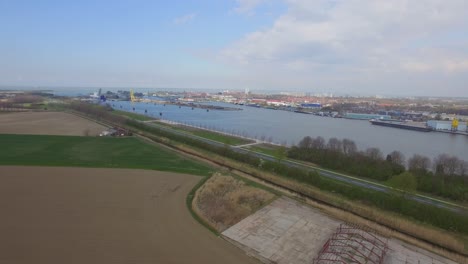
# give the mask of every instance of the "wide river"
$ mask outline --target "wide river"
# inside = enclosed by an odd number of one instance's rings
[[[136,108],[134,112],[144,114],[146,109],[148,115],[182,123],[206,127],[220,131],[245,135],[252,138],[271,137],[277,143],[297,144],[303,137],[308,136],[314,137],[321,136],[327,140],[333,136],[340,139],[347,138],[355,141],[359,149],[363,150],[369,147],[378,147],[385,155],[394,150],[400,151],[408,158],[415,154],[421,154],[433,158],[442,153],[454,155],[463,160],[468,160],[468,135],[456,135],[437,132],[422,132],[393,128],[372,125],[367,121],[322,117],[285,111],[233,105],[222,103],[211,103],[215,105],[243,108],[241,111],[227,111],[211,110],[207,111],[202,109],[169,105],[164,106],[148,103],[133,103],[122,101],[110,101],[109,103],[116,109],[133,112],[132,107]]]

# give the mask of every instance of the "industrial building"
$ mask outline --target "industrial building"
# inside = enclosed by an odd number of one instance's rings
[[[390,120],[391,118],[391,116],[387,115],[374,114],[370,114],[352,113],[346,113],[344,117],[346,118],[353,119],[368,120],[375,119],[386,120]]]
[[[303,103],[299,105],[301,106],[299,107],[306,108],[314,108],[318,109],[322,107],[323,106],[319,103]]]
[[[453,121],[448,121],[433,120],[429,120],[426,125],[434,130],[444,130],[451,131],[452,129]],[[467,131],[467,123],[465,122],[456,122],[459,124],[456,124],[456,131]]]

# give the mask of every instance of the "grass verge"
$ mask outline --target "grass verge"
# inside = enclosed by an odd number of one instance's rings
[[[207,177],[202,178],[192,189],[189,193],[186,198],[186,205],[189,211],[193,218],[206,228],[211,232],[217,236],[219,235],[219,232],[200,216],[195,211],[193,207],[193,203],[197,190],[207,181],[211,178],[211,176],[207,176]]]
[[[126,111],[117,110],[113,110],[113,113],[119,115],[128,117],[139,121],[143,121],[154,120],[154,118],[140,114],[128,112]]]
[[[244,148],[257,152],[269,155],[274,157],[277,155],[279,147],[281,146],[270,145],[272,144],[265,144],[266,143],[262,144],[255,145],[249,146]]]
[[[206,130],[199,129],[195,129],[191,128],[186,130],[185,131],[194,135],[205,138],[215,141],[234,146],[239,145],[251,143],[254,141],[246,139],[245,139],[237,137],[226,135],[219,133]]]

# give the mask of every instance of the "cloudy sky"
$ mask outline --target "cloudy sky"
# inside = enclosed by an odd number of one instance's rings
[[[29,86],[188,88],[201,89],[215,89],[286,90],[342,94],[468,96],[468,1],[464,0],[253,0],[182,0],[168,1],[146,0],[110,1],[88,0],[77,1],[41,0],[0,0],[0,85]]]

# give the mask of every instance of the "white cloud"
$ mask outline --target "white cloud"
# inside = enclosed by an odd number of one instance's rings
[[[443,63],[444,70],[448,71],[449,72],[468,72],[468,59],[463,59],[465,60],[448,60]]]
[[[267,1],[268,0],[236,0],[237,4],[237,6],[234,10],[235,12],[248,15],[253,15],[254,13],[255,8],[259,6],[261,4]]]
[[[452,74],[461,73],[465,72],[468,73],[468,59],[457,59],[447,58],[443,59],[428,61],[421,61],[411,60],[407,61],[402,64],[402,69],[406,70],[410,72],[442,72],[448,74]]]
[[[277,78],[289,78],[291,73],[307,72],[309,74],[295,75],[291,83],[298,83],[297,78],[302,78],[304,85],[323,77],[324,74],[361,74],[364,78],[368,78],[365,74],[387,74],[399,72],[435,72],[440,74],[467,72],[468,48],[460,44],[457,38],[446,37],[450,34],[458,36],[464,41],[468,41],[468,0],[424,0],[420,1],[406,0],[368,0],[285,0],[288,7],[287,11],[276,19],[272,26],[264,30],[252,32],[220,51],[218,57],[221,61],[233,65],[239,65],[249,72],[256,70]],[[252,10],[261,0],[243,1],[243,10]],[[283,71],[281,77],[274,76]],[[325,86],[331,83],[324,81]]]
[[[198,15],[195,13],[191,13],[189,14],[175,18],[173,21],[174,24],[178,25],[182,25],[187,23],[194,19]]]
[[[402,69],[409,71],[418,72],[426,72],[431,71],[436,67],[434,67],[435,65],[427,63],[416,61],[407,61],[402,64]]]

